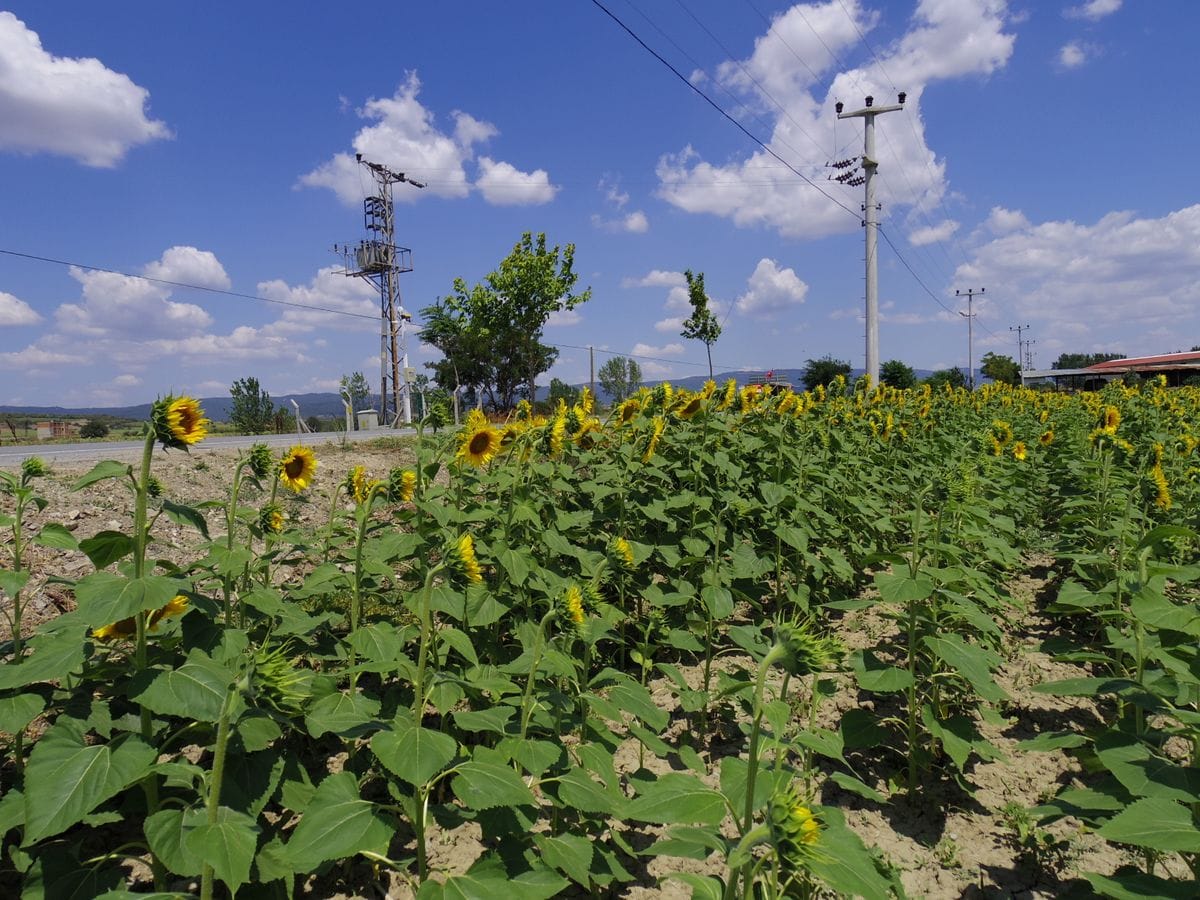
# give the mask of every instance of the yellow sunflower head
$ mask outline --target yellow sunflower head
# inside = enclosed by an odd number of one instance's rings
[[[573,584],[568,587],[562,600],[562,613],[570,624],[577,629],[585,623],[585,614],[583,593],[577,585]]]
[[[96,640],[107,643],[121,638],[132,637],[136,632],[136,620],[131,617],[92,630],[92,637]]]
[[[501,445],[501,434],[484,420],[483,424],[473,428],[468,425],[461,434],[457,458],[461,462],[465,462],[477,467],[482,467],[491,461],[499,450]]]
[[[185,396],[177,398],[169,395],[154,402],[151,413],[151,421],[156,440],[166,448],[187,450],[190,446],[204,439],[207,434],[208,420],[204,417],[203,410],[195,399]]]
[[[148,624],[150,630],[156,630],[158,623],[165,619],[184,615],[189,610],[189,602],[187,597],[183,595],[177,595],[161,608],[151,613]]]
[[[665,428],[665,419],[661,416],[656,416],[653,423],[650,439],[642,459],[643,463],[648,463],[657,450],[658,445]]]
[[[260,510],[258,522],[260,528],[264,533],[277,534],[282,531],[284,524],[284,516],[282,511],[278,504],[268,504]]]
[[[769,804],[768,821],[771,838],[781,863],[785,870],[793,871],[803,869],[818,856],[817,847],[820,841],[821,829],[820,821],[803,799],[796,786],[789,786],[773,796]]]
[[[617,416],[619,425],[626,425],[633,421],[641,411],[642,406],[639,398],[635,396],[627,399],[620,404]]]
[[[634,557],[632,547],[626,539],[618,536],[611,541],[610,548],[611,554],[624,569],[631,569],[634,567]]]
[[[482,583],[483,579],[480,565],[476,556],[473,539],[470,534],[464,534],[453,545],[448,556],[448,560],[453,570],[462,576],[469,583],[475,584]]]
[[[1121,421],[1121,415],[1119,410],[1116,406],[1110,405],[1106,405],[1103,411],[1101,427],[1105,433],[1111,435],[1116,433]]]
[[[679,418],[686,419],[690,419],[700,411],[703,405],[704,397],[700,394],[694,394],[690,398],[686,398],[686,402],[681,403],[676,409],[676,414]]]
[[[301,445],[295,445],[282,458],[279,465],[279,478],[283,485],[298,494],[309,487],[315,473],[317,462],[315,455],[311,448]]]
[[[1014,458],[1019,461],[1024,461],[1027,457],[1027,448],[1023,441],[1017,441],[1013,444],[1012,453]]]
[[[359,504],[365,503],[370,496],[373,488],[381,482],[369,479],[364,466],[356,465],[349,472],[344,483],[347,493]]]
[[[410,502],[414,495],[417,482],[417,476],[415,471],[397,468],[393,468],[389,474],[388,485],[388,497],[394,502]]]
[[[1055,435],[1053,429],[1047,429],[1039,438],[1039,442],[1043,447],[1048,446],[1054,441]]]

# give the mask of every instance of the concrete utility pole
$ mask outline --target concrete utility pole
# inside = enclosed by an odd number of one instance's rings
[[[975,384],[973,358],[973,319],[975,315],[972,310],[973,295],[986,293],[984,287],[977,290],[971,289],[964,291],[956,290],[956,296],[966,296],[968,300],[968,313],[958,313],[968,319],[968,375],[970,390],[974,390]]]
[[[388,414],[388,388],[390,376],[393,418],[399,418],[401,410],[401,386],[403,382],[403,419],[406,424],[412,421],[411,388],[407,378],[402,380],[401,369],[409,370],[406,340],[406,326],[412,317],[401,305],[398,274],[412,271],[411,250],[395,246],[395,224],[392,184],[408,183],[417,188],[425,188],[424,184],[392,171],[384,165],[364,160],[360,152],[355,159],[370,171],[377,185],[377,194],[364,200],[364,226],[377,236],[359,242],[357,246],[335,245],[334,250],[342,254],[346,262],[345,275],[365,278],[375,286],[381,297],[380,367],[380,421],[384,427],[394,424]]]
[[[899,92],[897,105],[874,107],[874,97],[866,96],[864,108],[848,113],[843,113],[843,104],[839,101],[835,106],[838,119],[857,117],[864,118],[864,153],[862,164],[865,176],[865,194],[864,213],[866,268],[866,372],[869,376],[873,387],[878,386],[880,370],[878,338],[878,295],[877,256],[876,250],[879,207],[875,199],[874,179],[878,166],[875,156],[874,118],[877,114],[902,110],[906,97],[906,92]]]
[[[590,391],[594,399],[596,394],[595,385],[594,351],[594,347],[589,345],[589,375]]]
[[[1033,365],[1032,360],[1032,353],[1029,347],[1037,341],[1029,339],[1022,340],[1022,332],[1030,330],[1031,326],[1027,325],[1009,326],[1009,331],[1017,331],[1018,341],[1018,353],[1017,364],[1025,369],[1032,369]]]

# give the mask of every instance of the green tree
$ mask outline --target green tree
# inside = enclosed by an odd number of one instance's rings
[[[321,419],[316,416],[308,416],[305,420],[305,424],[309,431],[316,434],[322,430],[322,424]]]
[[[288,433],[297,429],[295,413],[282,406],[276,408],[272,417],[272,425],[276,434]]]
[[[246,434],[264,434],[272,428],[275,414],[275,407],[268,392],[262,389],[257,378],[247,377],[235,381],[230,389],[232,400],[230,412],[230,421],[237,430]]]
[[[847,361],[835,359],[830,354],[816,360],[811,359],[807,360],[801,377],[806,389],[810,391],[819,386],[825,386],[831,383],[839,374],[844,377],[848,376],[851,370],[851,364]]]
[[[636,391],[643,379],[639,364],[633,359],[615,356],[605,362],[598,371],[598,379],[602,388],[614,403],[620,403]]]
[[[709,299],[705,291],[703,272],[694,275],[690,269],[684,272],[688,287],[689,301],[692,308],[692,315],[683,322],[681,334],[685,339],[702,341],[706,347],[710,379],[714,376],[711,356],[711,346],[718,340],[723,328],[709,307]]]
[[[349,375],[343,375],[340,380],[340,390],[349,396],[353,414],[360,410],[366,408],[370,394],[369,385],[363,373],[357,371]],[[357,416],[351,417],[357,422]]]
[[[916,376],[914,370],[902,361],[893,359],[882,363],[880,370],[880,380],[883,385],[898,389],[907,389],[916,386]]]
[[[569,385],[557,378],[552,378],[547,397],[547,401],[553,409],[561,398],[569,407],[579,401],[580,393],[578,388]]]
[[[79,436],[86,439],[99,438],[105,438],[109,433],[109,427],[103,422],[93,419],[86,422],[80,429]]]
[[[989,351],[982,357],[980,369],[981,374],[995,382],[1018,386],[1021,382],[1019,364],[1009,356],[997,354]]]
[[[965,387],[967,382],[966,376],[961,369],[955,368],[934,371],[924,382],[935,388],[940,388],[947,384],[954,388]]]
[[[1103,362],[1125,358],[1125,354],[1119,353],[1062,353],[1052,365],[1052,369],[1070,369],[1085,368]]]
[[[500,265],[479,284],[469,288],[461,278],[455,280],[452,294],[421,311],[425,322],[421,338],[441,350],[445,359],[430,365],[442,387],[467,385],[483,390],[493,408],[511,408],[520,392],[532,401],[536,393],[536,377],[549,369],[558,358],[558,350],[541,342],[544,327],[552,312],[568,311],[591,298],[591,289],[574,294],[578,278],[573,269],[575,245],[548,248],[544,232],[535,238],[527,231]]]

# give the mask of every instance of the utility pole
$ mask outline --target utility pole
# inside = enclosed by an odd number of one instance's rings
[[[972,311],[973,295],[986,293],[984,287],[977,290],[971,289],[965,291],[955,290],[956,297],[966,296],[968,300],[968,313],[958,313],[968,319],[968,376],[970,389],[974,391],[975,383],[973,357],[973,319],[975,315]]]
[[[590,391],[594,399],[596,394],[595,387],[594,351],[594,347],[589,344],[589,373]]]
[[[1033,368],[1032,353],[1029,347],[1037,341],[1029,339],[1022,340],[1022,332],[1030,330],[1031,326],[1027,325],[1009,326],[1009,331],[1016,331],[1018,338],[1018,351],[1017,364],[1028,370]]]
[[[353,248],[347,245],[335,245],[334,250],[342,255],[345,261],[345,275],[361,277],[373,284],[380,295],[381,305],[380,350],[380,419],[382,427],[389,427],[402,413],[405,424],[412,422],[411,386],[401,378],[401,368],[409,369],[405,327],[412,317],[402,306],[399,288],[399,273],[412,271],[411,249],[395,246],[395,220],[392,185],[406,182],[417,188],[425,188],[424,184],[393,171],[386,166],[365,160],[360,152],[355,159],[369,170],[377,186],[377,194],[364,200],[364,220],[366,229],[375,233],[375,237],[362,240]],[[388,414],[389,378],[392,397],[392,419]],[[401,412],[401,386],[403,382],[403,408]]]
[[[874,179],[878,166],[875,156],[874,118],[877,114],[902,110],[906,97],[906,92],[899,92],[897,105],[875,107],[873,96],[866,96],[864,108],[848,113],[843,112],[843,104],[839,101],[835,106],[838,119],[860,117],[864,119],[864,151],[862,166],[864,172],[865,194],[864,213],[866,268],[866,371],[871,380],[872,387],[877,387],[879,383],[880,365],[878,339],[878,295],[877,256],[876,251],[879,207],[875,199]],[[846,183],[857,183],[857,179],[849,178]]]

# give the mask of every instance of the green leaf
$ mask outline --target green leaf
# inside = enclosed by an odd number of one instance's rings
[[[559,835],[534,835],[534,841],[541,853],[541,857],[546,864],[565,873],[569,877],[587,889],[591,883],[591,866],[594,850],[592,843],[585,837],[568,834]]]
[[[162,510],[170,520],[181,526],[190,526],[194,528],[207,540],[209,539],[208,526],[205,518],[199,511],[189,506],[177,503],[165,498],[162,503]]]
[[[490,763],[472,761],[462,765],[453,781],[453,792],[469,808],[481,810],[502,806],[536,805],[535,798],[527,785],[513,769],[507,766]]]
[[[859,837],[845,825],[844,817],[840,810],[824,806],[813,809],[822,823],[821,853],[809,862],[810,870],[839,896],[862,898],[866,900],[889,900],[893,894],[891,883],[881,874],[875,861]]]
[[[935,583],[927,577],[914,578],[908,575],[887,573],[880,572],[875,575],[875,584],[884,602],[903,605],[924,600],[931,596],[935,589]]]
[[[610,815],[616,811],[623,798],[594,780],[584,769],[572,768],[557,778],[558,795],[563,807],[593,814]]]
[[[1157,798],[1144,798],[1134,802],[1098,829],[1098,833],[1107,840],[1168,852],[1174,851],[1190,853],[1200,852],[1200,833],[1189,810],[1173,801]]]
[[[846,773],[836,772],[829,776],[830,780],[839,785],[842,789],[881,804],[887,803],[887,798],[884,794],[869,786],[859,779]]]
[[[569,887],[569,882],[546,867],[542,866],[513,875],[508,874],[502,861],[493,855],[487,855],[478,861],[464,874],[452,876],[442,884],[433,879],[426,880],[417,895],[418,900],[494,900],[499,897],[519,897],[523,900],[547,900]]]
[[[385,665],[396,663],[403,655],[404,641],[396,627],[388,622],[379,622],[360,627],[349,635],[348,641],[355,651],[363,660]]]
[[[23,588],[28,581],[30,576],[28,571],[22,571],[0,570],[0,589],[10,597],[15,597]]]
[[[327,776],[319,785],[286,847],[287,856],[295,872],[311,872],[327,860],[343,858],[367,851],[384,856],[394,830],[376,811],[374,804],[360,798],[356,780],[351,772],[345,771]]]
[[[78,822],[102,803],[142,777],[156,757],[156,751],[132,735],[108,744],[85,745],[82,727],[77,721],[68,719],[57,723],[39,739],[30,755],[26,771],[25,796],[26,845],[57,834]]]
[[[279,723],[266,714],[252,711],[243,715],[236,725],[236,731],[240,738],[245,749],[252,752],[262,750],[266,748],[283,734]]]
[[[305,725],[312,737],[319,737],[329,731],[343,737],[358,737],[373,725],[380,708],[380,701],[356,691],[351,693],[335,692],[319,699],[309,708],[305,717]]]
[[[1181,632],[1194,636],[1200,635],[1200,614],[1195,605],[1182,605],[1174,603],[1165,597],[1162,593],[1147,586],[1135,594],[1130,600],[1130,612],[1145,625],[1154,629],[1167,629]]]
[[[215,823],[198,824],[186,835],[184,842],[187,849],[212,868],[215,875],[229,887],[231,895],[235,894],[240,886],[249,881],[251,863],[255,854],[259,829],[249,816],[221,807],[219,811],[219,820]]]
[[[1141,797],[1151,797],[1188,803],[1200,803],[1200,771],[1178,765],[1170,760],[1156,755],[1146,746],[1132,736],[1110,731],[1103,734],[1095,741],[1095,751],[1101,762],[1131,794]]]
[[[670,720],[669,713],[656,705],[647,689],[631,679],[623,679],[608,690],[608,700],[616,704],[621,710],[631,713],[650,727],[658,731],[665,729]]]
[[[203,822],[205,818],[203,810],[164,809],[146,818],[143,825],[145,835],[151,850],[173,874],[187,877],[200,875],[203,867],[203,860],[186,846],[185,838],[195,825]]]
[[[732,615],[735,607],[733,597],[728,588],[722,586],[706,585],[701,590],[701,599],[712,619],[719,621],[727,618]]]
[[[1049,752],[1059,749],[1077,748],[1086,744],[1088,739],[1083,735],[1075,732],[1058,731],[1041,733],[1034,738],[1018,742],[1017,748],[1024,752]]]
[[[1089,872],[1084,874],[1098,894],[1118,900],[1192,900],[1200,896],[1200,884],[1194,881],[1186,882],[1179,879],[1169,880],[1134,870],[1125,869],[1109,876]]]
[[[509,737],[497,743],[497,750],[518,763],[531,775],[541,776],[563,757],[563,748],[561,744],[544,740],[522,739],[515,737]]]
[[[886,693],[904,690],[911,686],[913,682],[912,676],[907,670],[888,665],[869,650],[855,655],[852,661],[858,683],[863,690],[879,693]]]
[[[23,730],[46,706],[46,701],[40,694],[32,693],[22,693],[15,696],[0,698],[0,732],[5,732],[11,735]]]
[[[161,576],[145,576],[141,578],[129,578],[109,572],[95,572],[81,579],[76,585],[75,591],[78,607],[76,614],[87,625],[94,628],[116,622],[133,616],[142,611],[158,609],[164,606],[178,594],[183,584],[177,580]]]
[[[724,799],[720,793],[707,787],[694,775],[683,773],[667,773],[648,785],[639,795],[629,802],[626,811],[626,818],[658,824],[696,824],[719,825],[725,815]]]
[[[512,584],[519,587],[524,583],[530,572],[528,554],[508,548],[504,548],[495,553],[495,559],[507,574]]]
[[[1008,698],[1008,694],[995,680],[988,668],[986,651],[979,647],[967,644],[958,634],[947,633],[941,636],[926,636],[923,641],[936,655],[968,681],[981,698],[994,702],[1000,702]]]
[[[507,722],[515,715],[516,709],[512,707],[493,706],[487,709],[474,711],[464,710],[453,712],[455,724],[464,731],[477,732],[490,732],[505,736]]]
[[[96,464],[91,470],[76,481],[72,486],[70,490],[74,492],[101,480],[125,476],[132,473],[132,466],[127,463],[123,463],[111,460],[107,460]]]
[[[84,552],[97,570],[103,569],[132,553],[134,549],[134,542],[130,537],[122,532],[110,530],[104,530],[79,542],[78,549]]]
[[[35,635],[26,646],[33,652],[18,663],[8,662],[0,667],[0,690],[6,690],[44,681],[58,681],[78,670],[83,661],[85,644],[83,635],[84,627],[74,620],[78,626]]]
[[[662,880],[679,881],[692,889],[691,900],[720,900],[724,895],[724,884],[719,878],[692,873],[680,872],[672,872],[664,875]]]
[[[878,716],[870,710],[855,708],[846,711],[843,715],[839,726],[843,745],[847,749],[864,749],[880,745],[886,742],[890,735],[888,729],[879,724]]]
[[[228,690],[237,675],[198,649],[191,651],[186,661],[175,669],[153,668],[139,673],[132,681],[131,697],[157,714],[185,717],[202,722],[215,722],[219,719]]]
[[[371,750],[388,770],[407,783],[416,786],[424,785],[435,775],[446,767],[457,756],[458,744],[452,737],[434,730],[418,726],[407,720],[399,718],[392,723],[391,730],[377,732],[370,741]]]
[[[73,534],[62,525],[58,523],[46,523],[33,541],[39,545],[50,548],[68,550],[79,550],[79,543]]]

